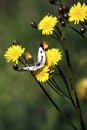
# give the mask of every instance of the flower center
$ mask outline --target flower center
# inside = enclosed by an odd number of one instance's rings
[[[49,20],[48,22],[44,23],[43,27],[44,25],[44,29],[49,29],[51,25],[50,26],[50,21]]]
[[[45,73],[43,72],[41,72],[41,77],[43,77]]]

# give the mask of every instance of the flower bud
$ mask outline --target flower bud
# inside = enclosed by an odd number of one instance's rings
[[[14,42],[13,40],[13,45],[19,45],[19,43],[16,39]]]
[[[62,27],[65,27],[66,25],[65,21],[62,21],[61,24]]]
[[[63,17],[64,16],[60,15],[59,14],[58,19],[60,22],[63,21]]]
[[[65,5],[63,5],[63,10],[64,12],[68,12],[69,10],[69,8]]]
[[[25,52],[25,60],[26,64],[31,65],[29,64],[34,64],[33,58],[32,57],[30,53],[29,52]]]
[[[37,29],[37,24],[33,21],[32,20],[31,25],[32,27],[36,29]]]
[[[31,59],[32,57],[30,53],[29,52],[25,52],[25,58],[27,59]]]
[[[57,0],[50,0],[48,1],[52,4],[56,4]]]
[[[44,41],[41,43],[44,49],[44,50],[48,49],[48,45],[46,41]]]
[[[80,30],[81,33],[85,33],[85,28],[83,26]]]
[[[13,64],[13,69],[17,71],[18,69],[18,65],[17,64]]]
[[[67,21],[68,20],[68,16],[66,12],[64,15],[64,17]]]
[[[61,5],[58,9],[59,14],[63,14],[64,13],[63,8]]]

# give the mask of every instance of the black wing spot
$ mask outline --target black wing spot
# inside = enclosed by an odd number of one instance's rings
[[[43,60],[43,56],[41,56],[41,63]]]
[[[42,51],[39,52],[42,53]]]
[[[40,67],[40,63],[36,63],[37,68],[39,65]]]
[[[43,56],[41,56],[41,59],[43,59]]]

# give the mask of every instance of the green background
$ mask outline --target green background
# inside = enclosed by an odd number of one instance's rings
[[[7,49],[7,48],[11,46],[14,40],[18,40],[21,45],[26,48],[26,51],[29,51],[33,56],[36,60],[37,51],[40,43],[44,40],[48,43],[50,48],[53,47],[58,47],[62,52],[62,46],[61,48],[60,42],[55,40],[50,37],[42,36],[40,31],[38,31],[32,28],[30,24],[34,20],[37,24],[46,14],[50,13],[57,16],[58,14],[58,7],[56,6],[51,5],[48,0],[42,0],[38,1],[32,0],[0,0],[0,129],[3,130],[58,130],[56,129],[63,130],[73,130],[71,126],[68,125],[68,124],[60,115],[52,105],[38,85],[33,78],[29,72],[18,72],[14,71],[12,67],[12,63],[7,64],[5,59],[4,58],[4,54]],[[85,40],[75,32],[72,30],[65,28],[65,36],[68,44],[69,50],[70,55],[76,82],[83,78],[87,78],[87,41]],[[79,126],[77,115],[74,110],[72,104],[68,103],[65,101],[61,99],[61,97],[56,94],[51,90],[48,88],[46,88],[50,94],[54,99],[58,105],[72,122],[78,126]],[[82,101],[81,102],[81,107],[83,111],[83,116],[86,123],[87,121],[87,111],[86,113],[87,107],[87,99],[86,102]],[[67,74],[64,57],[60,64],[59,64],[65,73]],[[69,0],[64,1],[62,2],[69,5],[70,6],[73,2],[74,4],[74,0],[69,1]],[[56,80],[61,84],[62,84],[61,80],[57,78]],[[79,28],[79,26],[75,27]]]

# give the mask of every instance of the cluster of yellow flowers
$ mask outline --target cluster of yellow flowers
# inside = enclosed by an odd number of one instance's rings
[[[18,44],[14,44],[10,47],[7,50],[4,55],[5,58],[7,62],[12,62],[16,63],[13,66],[14,70],[21,71],[32,71],[31,73],[42,89],[51,102],[57,110],[67,122],[70,126],[71,125],[74,130],[77,130],[77,126],[74,126],[73,122],[70,122],[64,113],[63,115],[62,112],[60,108],[59,107],[51,97],[47,91],[43,88],[44,83],[43,85],[42,83],[47,81],[48,85],[58,94],[63,98],[70,102],[76,110],[77,114],[78,113],[81,125],[82,130],[85,130],[84,124],[84,120],[83,120],[81,111],[79,103],[78,97],[81,99],[85,101],[87,101],[87,78],[86,78],[76,84],[77,83],[74,83],[73,72],[72,65],[71,65],[68,51],[67,44],[63,42],[65,42],[66,38],[64,35],[65,34],[63,29],[60,28],[64,27],[72,29],[85,39],[87,40],[87,36],[86,38],[85,35],[81,34],[87,31],[86,24],[87,26],[87,7],[86,3],[82,3],[78,2],[70,7],[70,10],[66,5],[62,5],[62,0],[59,0],[57,4],[54,4],[58,1],[56,0],[50,0],[50,3],[58,6],[58,15],[57,17],[49,14],[43,17],[38,24],[37,24],[33,22],[31,23],[32,27],[37,29],[37,30],[41,31],[42,35],[52,35],[50,36],[58,41],[60,41],[61,47],[62,45],[63,50],[66,60],[67,75],[65,75],[59,65],[59,63],[62,59],[62,52],[57,48],[48,48],[48,44],[44,44],[44,47],[42,44],[43,42],[40,44],[38,54],[38,59],[36,63],[34,65],[34,61],[30,53],[26,52],[25,53],[25,48],[22,48],[22,46]],[[57,82],[56,83],[55,77],[52,77],[53,71],[58,77],[58,74],[61,78],[61,83],[63,82],[63,84],[61,84]],[[75,24],[80,24],[81,28],[82,27],[79,31],[71,25],[71,21],[72,22]],[[23,68],[19,68],[19,63],[20,61],[23,65]],[[56,74],[55,71],[57,67],[58,72]],[[58,26],[59,22],[60,23],[62,27]],[[64,87],[63,87],[59,85],[64,85]],[[80,128],[79,126],[78,130]],[[78,96],[77,95],[78,92]]]
[[[76,6],[76,4],[75,4],[72,6],[71,7],[68,14],[69,18],[68,20],[71,22],[74,22],[74,24],[79,24],[79,22],[85,22],[83,21],[87,20],[87,6],[84,2],[82,5],[79,1]],[[42,31],[42,35],[52,35],[53,34],[54,28],[59,21],[57,17],[53,17],[52,15],[48,15],[44,16],[42,20],[39,22],[38,26],[38,30],[41,30]]]
[[[58,62],[62,59],[62,55],[60,51],[58,50],[60,49],[53,48],[52,49],[48,49],[46,52],[46,62],[44,66],[45,67],[43,67],[40,69],[33,71],[34,74],[38,81],[43,82],[47,81],[49,79],[50,75],[51,71],[52,72],[50,68],[51,67],[55,65],[57,65]],[[15,64],[18,64],[18,61],[22,56],[25,50],[25,48],[23,48],[19,45],[12,45],[11,47],[7,49],[6,53],[4,55],[5,59],[6,57],[7,62],[11,62],[10,61],[17,63]]]
[[[35,77],[36,77],[38,81],[43,82],[48,80],[49,79],[49,75],[51,72],[50,68],[53,67],[53,66],[58,64],[58,63],[62,58],[61,51],[60,53],[59,49],[53,48],[52,49],[48,49],[46,52],[46,62],[44,67],[38,70],[34,71]],[[76,6],[75,3],[70,9],[68,14],[69,18],[69,21],[72,22],[74,21],[75,24],[78,24],[80,22],[84,22],[87,18],[87,6],[84,2],[81,6],[81,4],[79,1]],[[58,22],[59,21],[57,17],[53,17],[52,15],[46,15],[38,24],[37,28],[39,29],[37,30],[41,30],[43,35],[52,35],[54,31],[54,28]],[[6,55],[4,55],[7,60],[7,62],[13,61],[11,62],[16,62],[17,65],[18,63],[18,59],[21,57],[25,50],[25,48],[21,48],[21,46],[19,45],[12,45],[12,47],[8,48],[8,49],[5,54]]]

